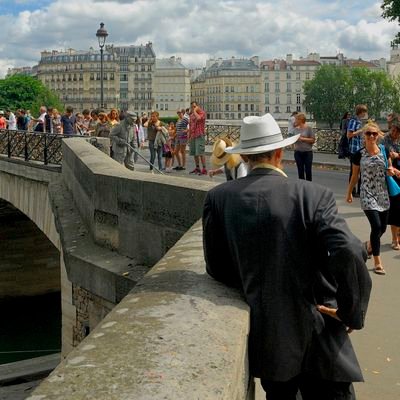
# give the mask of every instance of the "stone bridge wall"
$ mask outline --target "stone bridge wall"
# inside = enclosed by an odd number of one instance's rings
[[[247,366],[247,337],[249,326],[249,311],[238,293],[214,281],[206,275],[203,256],[200,218],[205,194],[212,184],[174,177],[143,174],[127,170],[82,140],[71,138],[64,142],[62,180],[50,177],[26,197],[25,203],[30,204],[37,193],[40,197],[34,202],[37,215],[20,201],[18,193],[13,196],[5,194],[12,187],[18,192],[21,183],[13,176],[6,177],[0,196],[22,209],[57,242],[61,252],[61,270],[63,313],[63,350],[68,356],[46,381],[36,390],[31,399],[195,399],[252,399]],[[27,166],[7,160],[10,176],[15,169],[29,181],[37,172]],[[52,223],[39,216],[40,207],[54,212]],[[77,348],[71,348],[84,338]]]

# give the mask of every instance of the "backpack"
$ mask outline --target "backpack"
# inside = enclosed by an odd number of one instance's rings
[[[350,156],[349,145],[349,141],[347,137],[347,132],[346,132],[344,133],[343,133],[340,139],[338,146],[338,158],[340,159],[344,159],[349,157]]]

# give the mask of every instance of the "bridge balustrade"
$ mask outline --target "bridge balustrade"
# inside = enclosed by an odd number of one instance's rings
[[[3,129],[0,132],[0,154],[5,155],[10,158],[19,158],[28,161],[32,161],[42,163],[45,165],[61,165],[62,161],[62,140],[72,137],[83,137],[74,135],[66,135]],[[326,153],[336,154],[340,137],[340,130],[336,129],[327,129],[313,128],[317,139],[314,145],[314,151]],[[232,141],[237,142],[240,140],[240,126],[236,125],[210,124],[206,124],[206,144],[212,145],[218,137],[229,137]],[[282,127],[281,129],[284,136],[287,136],[287,127]],[[96,146],[96,138],[90,138],[90,142]]]
[[[324,153],[337,154],[337,151],[341,133],[339,129],[330,129],[312,128],[316,136],[316,141],[314,145],[314,151]],[[211,145],[215,142],[216,139],[220,137],[229,137],[234,142],[238,142],[240,138],[240,126],[220,124],[206,124],[206,144]],[[287,127],[281,127],[281,130],[284,137],[288,136]]]

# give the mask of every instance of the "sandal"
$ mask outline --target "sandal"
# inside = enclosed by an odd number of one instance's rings
[[[379,275],[386,275],[386,272],[381,264],[377,264],[379,265],[375,265],[373,270],[374,272],[375,273]]]
[[[400,250],[400,244],[397,242],[392,242],[391,247],[393,250]]]
[[[364,244],[366,252],[367,252],[367,258],[370,259],[371,259],[372,254],[372,250],[373,249],[369,250],[369,243],[367,240]]]

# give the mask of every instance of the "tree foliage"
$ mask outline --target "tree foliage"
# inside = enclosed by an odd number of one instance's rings
[[[4,109],[8,108],[12,110],[23,109],[27,109],[31,110],[32,114],[37,115],[40,107],[42,105],[50,106],[61,109],[62,106],[56,94],[46,87],[38,80],[32,77],[20,75],[13,75],[13,76],[0,80],[0,107]]]
[[[383,0],[383,2],[381,6],[382,12],[382,17],[390,21],[398,21],[396,22],[400,24],[400,1],[398,0]],[[396,44],[400,44],[400,33],[396,33],[398,34],[395,36],[394,43]]]
[[[392,111],[396,96],[397,91],[395,82],[391,80],[385,72],[381,71],[374,71],[364,68],[352,68],[341,66],[324,65],[316,73],[314,79],[306,82],[304,86],[305,99],[304,103],[308,112],[312,113],[316,120],[322,122],[327,122],[331,127],[340,120],[344,113],[348,111],[352,112],[357,104],[367,104],[370,117],[378,119],[384,111]],[[400,89],[400,80],[397,87]]]
[[[383,9],[382,16],[382,17],[389,20],[390,21],[396,21],[400,23],[400,2],[397,0],[384,0],[381,6],[382,11]]]
[[[337,122],[346,110],[351,93],[350,76],[349,70],[344,68],[339,68],[329,65],[323,65],[317,72],[312,80],[305,82],[304,89],[305,99],[304,103],[308,112],[313,113],[315,120],[327,122],[332,127],[335,122]]]

